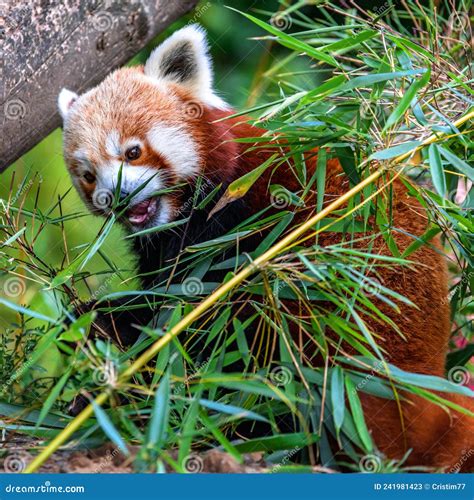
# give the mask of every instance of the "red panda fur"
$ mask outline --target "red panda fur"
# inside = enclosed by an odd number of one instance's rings
[[[65,152],[65,159],[76,186],[86,202],[90,204],[97,182],[86,182],[79,173],[84,166],[76,154],[86,149],[88,166],[94,174],[99,174],[100,164],[111,161],[110,150],[114,145],[109,132],[114,129],[117,141],[121,142],[133,136],[141,143],[141,159],[127,162],[128,167],[144,165],[159,172],[166,172],[165,181],[172,185],[179,181],[176,169],[168,157],[153,148],[146,133],[155,123],[166,123],[179,133],[183,126],[193,141],[200,159],[200,173],[214,185],[222,184],[224,189],[231,182],[260,165],[275,152],[281,152],[285,145],[269,140],[263,147],[253,148],[234,139],[262,136],[265,131],[249,124],[245,117],[231,118],[232,110],[209,104],[179,83],[167,82],[165,92],[162,84],[152,85],[142,66],[117,70],[94,90],[77,99],[73,97],[63,104]],[[376,306],[397,324],[403,334],[404,339],[388,325],[366,319],[391,364],[406,371],[443,377],[450,332],[450,314],[446,299],[448,293],[446,264],[437,238],[409,256],[417,265],[406,267],[387,267],[379,269],[379,277],[383,285],[414,302],[416,309],[400,303],[400,314],[378,300]],[[444,409],[420,397],[400,393],[405,398],[400,402],[382,399],[360,393],[366,418],[377,447],[390,458],[400,459],[411,449],[407,463],[451,470],[472,470],[473,463],[464,457],[474,448],[473,419],[453,409]],[[203,241],[224,233],[253,214],[270,205],[269,184],[281,184],[294,193],[302,190],[289,162],[275,169],[268,168],[243,199],[232,203],[207,220],[207,214],[191,223],[189,241]],[[418,237],[424,235],[429,220],[424,209],[414,198],[409,196],[403,183],[396,179],[392,185],[393,226],[401,230],[391,233],[401,253]],[[169,260],[178,256],[184,241],[170,234],[161,233],[149,243],[138,240],[135,247],[141,273],[146,275],[160,267],[162,257]],[[325,204],[349,190],[349,181],[336,158],[327,161]],[[301,223],[314,213],[315,192],[310,192],[305,208],[296,212],[294,224]],[[318,244],[324,247],[341,242],[341,234],[325,232],[319,235]],[[466,397],[442,394],[453,403],[474,411],[473,401]],[[373,243],[370,252],[392,255],[384,239],[378,236]],[[169,209],[179,211],[185,199],[185,193],[169,195]],[[315,172],[317,151],[306,153],[308,178]],[[301,354],[306,365],[317,364],[316,349]],[[282,305],[295,316],[304,314],[297,304],[287,301]],[[183,114],[183,110],[196,104],[201,112],[195,116]],[[129,329],[130,318],[120,324],[118,317],[113,328]],[[302,337],[295,323],[289,326],[295,339]],[[193,190],[195,176],[187,179],[188,193]],[[144,279],[144,287],[153,286],[154,281]],[[343,346],[347,354],[353,354],[348,346]],[[121,155],[115,161],[127,161]]]

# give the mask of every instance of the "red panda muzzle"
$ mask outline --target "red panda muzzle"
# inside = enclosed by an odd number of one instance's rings
[[[160,199],[151,197],[131,207],[126,211],[126,215],[130,223],[134,225],[143,225],[156,215],[158,210],[159,200]]]

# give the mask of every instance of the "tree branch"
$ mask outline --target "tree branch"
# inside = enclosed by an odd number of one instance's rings
[[[57,110],[57,96],[63,86],[79,93],[97,84],[112,70],[126,63],[155,36],[197,4],[197,0],[130,0],[126,2],[118,0],[0,0],[0,107],[2,114],[0,121],[0,172],[7,167],[36,144],[61,123]]]

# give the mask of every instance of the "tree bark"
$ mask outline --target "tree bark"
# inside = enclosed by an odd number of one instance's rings
[[[198,0],[0,0],[0,111],[0,172],[31,148],[60,124],[57,108],[57,97],[61,88],[65,87],[80,93],[98,83],[112,70],[127,62],[156,35],[194,6]]]

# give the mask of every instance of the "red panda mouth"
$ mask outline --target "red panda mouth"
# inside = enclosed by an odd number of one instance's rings
[[[158,199],[151,197],[129,208],[126,213],[129,222],[133,225],[142,225],[146,223],[155,216],[158,206]]]

